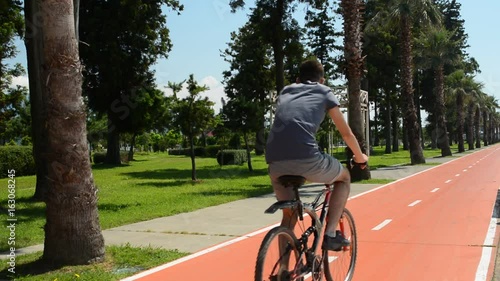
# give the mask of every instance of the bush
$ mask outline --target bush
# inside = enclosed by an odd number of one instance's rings
[[[219,145],[210,145],[205,147],[205,157],[207,157],[216,158],[218,153],[221,148],[221,146]]]
[[[105,163],[103,162],[105,162],[106,154],[107,153],[103,153],[99,152],[100,153],[94,153],[94,155],[93,159],[95,164]]]
[[[194,149],[194,153],[196,157],[211,157],[215,158],[216,157],[219,150],[220,150],[220,146],[218,145],[211,145],[213,146],[199,147],[195,147]],[[182,148],[180,149],[169,149],[168,152],[169,155],[181,155],[190,156],[190,148]]]
[[[219,151],[217,155],[217,162],[221,165],[240,165],[248,161],[246,150],[224,150],[223,152]]]
[[[3,179],[8,176],[8,170],[15,170],[15,176],[21,176],[36,175],[36,168],[33,155],[32,146],[2,146],[0,149],[0,164],[1,170],[0,175]]]

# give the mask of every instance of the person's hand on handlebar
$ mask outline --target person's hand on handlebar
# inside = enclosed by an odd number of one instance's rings
[[[361,154],[360,157],[353,156],[351,163],[351,167],[355,165],[358,165],[361,169],[365,169],[367,165],[369,157],[365,154]]]

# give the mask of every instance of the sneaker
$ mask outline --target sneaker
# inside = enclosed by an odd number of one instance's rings
[[[338,230],[336,231],[336,235],[337,236],[333,237],[326,235],[324,235],[322,246],[322,250],[340,251],[343,247],[348,246],[350,245],[350,241],[343,236],[341,232]]]

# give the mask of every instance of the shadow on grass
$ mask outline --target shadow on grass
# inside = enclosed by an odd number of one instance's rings
[[[45,218],[45,212],[46,208],[44,203],[34,200],[30,197],[20,197],[22,198],[16,198],[15,217],[20,221],[24,222],[28,222],[37,220],[40,218]],[[7,213],[8,203],[7,199],[0,201],[0,211],[3,213]]]
[[[121,211],[128,208],[134,207],[138,207],[142,205],[142,204],[137,202],[133,204],[109,204],[111,203],[98,204],[98,207],[99,211],[110,211],[114,212]]]
[[[0,280],[16,280],[17,278],[24,277],[40,275],[63,268],[59,266],[47,265],[40,257],[40,259],[24,264],[16,264],[15,269],[15,274],[10,273],[7,268],[1,271],[0,272]]]
[[[199,180],[208,179],[240,178],[251,178],[251,177],[267,175],[267,169],[254,169],[253,173],[244,167],[239,166],[228,168],[220,169],[219,166],[210,166],[196,169],[196,175]],[[177,184],[190,181],[191,177],[191,169],[159,169],[157,170],[153,170],[137,172],[128,172],[122,174],[131,177],[141,179],[172,179],[177,180]],[[166,185],[162,185],[158,187],[163,187]],[[174,186],[174,183],[169,184]]]
[[[108,164],[93,164],[92,166],[92,170],[106,170],[115,168],[119,168],[131,166],[128,164],[122,164],[118,165]],[[141,159],[140,161],[142,161]]]
[[[270,184],[269,185],[255,184],[257,185],[252,185],[253,189],[244,188],[240,188],[236,186],[231,188],[222,190],[200,191],[194,191],[190,194],[197,195],[201,195],[205,197],[215,197],[226,196],[241,195],[247,198],[259,196],[268,194],[273,192],[272,188]]]

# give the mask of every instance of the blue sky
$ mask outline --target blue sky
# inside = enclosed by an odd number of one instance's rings
[[[167,12],[167,24],[170,30],[170,36],[173,43],[173,48],[167,59],[161,59],[154,67],[156,73],[157,83],[162,89],[168,81],[177,82],[185,80],[192,73],[201,84],[209,86],[210,90],[203,93],[216,103],[216,111],[220,106],[220,99],[223,95],[222,74],[229,66],[220,55],[222,50],[226,48],[232,31],[237,31],[247,20],[247,10],[240,10],[232,14],[229,7],[229,0],[181,0],[185,7],[181,15],[171,12]],[[485,84],[485,92],[496,97],[500,102],[500,54],[498,50],[500,45],[500,37],[497,30],[499,24],[491,24],[497,19],[500,6],[500,0],[484,0],[480,1],[466,0],[461,0],[462,7],[461,12],[469,38],[468,42],[470,46],[468,52],[479,62],[482,73],[477,75],[477,79]],[[17,61],[26,66],[24,44],[18,41],[19,56],[13,61]],[[247,0],[247,4],[253,5],[254,1]],[[21,81],[26,78],[18,78],[19,83],[25,84]]]

